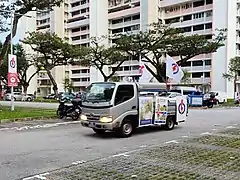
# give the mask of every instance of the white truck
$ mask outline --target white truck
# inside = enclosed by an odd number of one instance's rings
[[[134,131],[137,128],[149,126],[163,126],[168,130],[174,129],[174,126],[186,120],[188,108],[186,96],[177,96],[176,102],[168,101],[168,97],[157,96],[158,94],[166,90],[166,84],[162,83],[152,84],[154,83],[143,84],[124,82],[99,82],[95,83],[92,83],[87,89],[82,99],[82,109],[81,122],[82,126],[92,128],[96,133],[101,134],[107,131],[112,131],[116,132],[123,137],[129,137]]]

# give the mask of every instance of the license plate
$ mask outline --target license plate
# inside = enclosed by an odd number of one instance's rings
[[[95,127],[95,123],[93,122],[89,122],[89,127]]]

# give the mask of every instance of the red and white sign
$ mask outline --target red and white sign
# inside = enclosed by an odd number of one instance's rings
[[[17,65],[17,56],[15,55],[9,54],[8,59],[8,86],[11,87],[17,87],[18,85],[18,80]]]
[[[8,73],[8,86],[11,87],[17,87],[18,85],[18,74],[16,73]]]
[[[17,73],[17,57],[18,56],[14,55],[9,54],[8,61],[8,73]]]

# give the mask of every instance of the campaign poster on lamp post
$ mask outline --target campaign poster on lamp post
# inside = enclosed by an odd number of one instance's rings
[[[17,57],[18,56],[14,55],[9,54],[8,59],[8,86],[11,87],[17,87],[18,85],[18,80],[17,65]]]
[[[148,125],[152,124],[153,118],[153,97],[139,97],[139,125],[140,127],[145,126],[150,126]]]
[[[154,124],[160,125],[165,124],[166,124],[167,117],[168,107],[168,99],[163,97],[156,97],[155,106],[155,115]]]

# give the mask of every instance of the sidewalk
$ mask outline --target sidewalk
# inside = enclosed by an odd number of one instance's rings
[[[197,179],[204,180],[224,179],[229,180],[240,180],[240,126],[238,127],[230,127],[222,131],[211,134],[206,134],[199,137],[189,139],[187,138],[180,141],[174,141],[161,145],[152,147],[148,147],[131,152],[114,156],[108,158],[97,160],[90,162],[81,162],[77,165],[73,165],[68,167],[45,174],[46,180],[74,180],[78,179],[85,180],[115,180],[119,179],[124,180],[130,179],[153,180],[185,180],[193,180]]]

